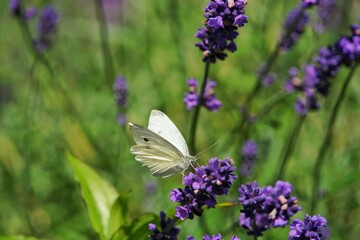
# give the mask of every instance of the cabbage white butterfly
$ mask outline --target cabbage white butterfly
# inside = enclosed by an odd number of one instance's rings
[[[129,123],[130,130],[133,132],[136,145],[132,146],[130,150],[132,154],[136,155],[135,159],[149,168],[153,176],[164,177],[170,176],[180,171],[184,171],[198,159],[194,156],[190,156],[188,148],[184,138],[171,120],[162,112],[158,110],[152,110],[149,119],[148,128],[133,123]]]

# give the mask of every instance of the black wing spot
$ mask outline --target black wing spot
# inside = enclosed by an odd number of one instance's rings
[[[150,139],[143,137],[145,138],[143,138],[145,142],[148,142],[149,140]]]

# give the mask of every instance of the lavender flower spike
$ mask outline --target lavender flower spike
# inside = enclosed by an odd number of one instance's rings
[[[327,238],[327,230],[326,219],[323,217],[319,215],[310,216],[306,213],[304,220],[304,221],[297,219],[294,220],[290,226],[290,230],[288,239],[291,240],[326,240]]]
[[[229,189],[233,182],[237,177],[233,174],[235,167],[231,159],[220,160],[216,158],[209,159],[208,166],[202,166],[198,168],[195,168],[195,173],[190,172],[188,176],[184,176],[183,179],[184,189],[180,188],[171,191],[170,200],[181,204],[176,207],[176,212],[175,216],[183,220],[187,218],[193,219],[194,215],[201,216],[203,211],[202,207],[206,205],[209,208],[214,208],[217,203],[216,199],[218,195],[224,195],[229,193]]]
[[[270,186],[263,188],[259,188],[256,182],[246,184],[241,186],[239,189],[240,196],[239,201],[243,206],[243,210],[240,211],[239,224],[248,230],[248,235],[262,236],[263,232],[272,227],[282,227],[288,224],[289,220],[295,213],[301,209],[297,204],[297,199],[291,196],[292,191],[292,187],[289,183],[281,181],[277,181],[275,187]]]
[[[47,6],[42,10],[38,24],[37,28],[38,32],[38,36],[37,37],[34,41],[34,45],[36,49],[40,52],[44,52],[50,47],[51,43],[51,39],[54,33],[56,32],[59,19],[59,15],[57,11],[51,6]]]
[[[164,212],[160,212],[160,230],[155,224],[151,223],[147,226],[152,233],[152,234],[149,235],[149,239],[152,240],[177,240],[177,235],[179,234],[180,230],[180,229],[173,226],[168,232],[163,232],[172,221],[172,219],[170,218],[166,218],[166,214]]]
[[[220,235],[222,234],[215,234],[217,235],[213,235],[210,237],[209,235],[205,235],[202,239],[203,240],[223,240],[222,236]],[[232,240],[239,240],[241,239],[236,236],[233,236],[229,239]]]
[[[210,111],[217,112],[222,105],[221,101],[216,98],[216,95],[214,89],[216,85],[216,81],[208,80],[204,90],[203,97],[201,103],[202,105]],[[194,108],[200,104],[200,98],[198,93],[197,92],[197,87],[198,83],[196,79],[192,78],[187,80],[187,83],[189,87],[189,91],[186,94],[183,100],[185,104],[187,110],[190,110]]]
[[[15,16],[19,17],[21,14],[21,7],[20,0],[10,0],[9,3],[9,9],[12,15]]]
[[[257,158],[258,152],[258,147],[255,141],[247,141],[243,144],[241,152],[243,162],[242,165],[240,172],[243,177],[247,177],[251,175],[252,173],[252,169],[255,164],[255,162]]]
[[[124,114],[126,105],[127,107],[128,99],[128,85],[126,79],[122,76],[118,76],[115,81],[113,88],[115,93],[115,100],[117,104],[119,111],[118,117],[117,118],[117,122],[122,126],[126,125],[127,121],[127,119],[125,113]]]
[[[237,47],[234,41],[238,34],[237,29],[244,26],[247,22],[247,16],[243,14],[245,13],[244,8],[247,2],[246,0],[211,0],[205,8],[204,10],[205,14],[205,27],[199,29],[195,36],[202,41],[195,44],[203,53],[203,62],[216,62],[216,59],[224,60],[227,56],[225,50],[232,52],[236,51]]]

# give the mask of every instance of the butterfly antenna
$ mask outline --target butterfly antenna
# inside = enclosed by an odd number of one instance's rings
[[[207,148],[203,150],[194,156],[197,157],[202,153],[208,150],[213,147],[220,142],[219,140],[217,141],[213,144]]]

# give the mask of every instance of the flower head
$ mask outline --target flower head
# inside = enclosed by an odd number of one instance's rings
[[[195,173],[190,172],[189,175],[183,177],[183,184],[185,185],[184,189],[180,188],[171,191],[170,200],[181,204],[176,207],[176,212],[175,216],[183,220],[186,218],[192,219],[194,215],[201,216],[203,211],[202,207],[206,205],[209,208],[214,208],[217,202],[216,199],[218,195],[229,194],[229,189],[233,182],[237,177],[233,173],[235,168],[231,159],[220,160],[216,158],[209,159],[208,165],[195,168]]]
[[[38,25],[38,29],[39,35],[48,35],[53,33],[57,30],[56,29],[58,22],[59,16],[57,11],[51,6],[48,6],[44,8],[41,13]]]
[[[227,56],[225,50],[232,52],[236,51],[237,47],[234,41],[238,34],[237,29],[244,26],[247,22],[247,16],[243,14],[245,13],[244,8],[247,2],[246,0],[211,0],[205,8],[204,10],[205,22],[205,27],[199,29],[195,36],[202,41],[195,44],[203,53],[203,61],[215,63],[216,59],[224,60]]]
[[[262,233],[271,227],[282,227],[288,224],[289,220],[295,213],[301,209],[297,204],[297,199],[291,196],[292,191],[292,187],[289,183],[278,180],[274,187],[270,186],[262,188],[259,188],[257,182],[244,184],[239,189],[240,196],[239,200],[243,207],[239,219],[239,224],[248,230],[248,235],[262,236]]]
[[[116,102],[119,107],[125,107],[127,104],[128,89],[128,85],[126,79],[122,76],[118,76],[115,81],[113,88],[115,92],[115,98]]]
[[[292,187],[290,183],[282,181],[277,181],[274,187],[270,186],[263,188],[263,194],[266,195],[265,202],[264,201],[265,212],[269,213],[269,217],[271,221],[271,224],[275,227],[282,227],[288,224],[290,218],[301,209],[296,198],[291,196],[292,191]]]
[[[253,166],[254,166],[258,155],[258,147],[256,142],[254,141],[247,141],[243,144],[241,152],[243,162],[242,167],[240,171],[242,176],[246,177],[251,175]]]
[[[205,89],[202,101],[205,107],[209,110],[215,112],[219,110],[219,109],[222,105],[221,101],[216,98],[216,95],[214,89],[216,86],[216,82],[211,80],[208,80]]]
[[[199,95],[197,92],[197,84],[198,86],[197,80],[192,78],[187,81],[188,87],[189,85],[189,90],[186,94],[183,101],[184,101],[187,110],[190,110],[198,106],[200,103],[210,111],[217,112],[222,105],[221,101],[216,98],[216,94],[214,90],[216,86],[216,82],[211,80],[207,80],[207,84],[206,84],[202,99],[200,99]]]
[[[164,212],[160,212],[160,228],[158,228],[155,224],[151,223],[148,226],[149,230],[153,233],[149,235],[149,239],[154,240],[176,240],[178,235],[180,231],[180,229],[173,226],[166,232],[163,231],[166,229],[167,229],[167,227],[172,221],[172,219],[170,218],[166,218],[166,214]]]
[[[289,240],[325,240],[326,238],[327,232],[327,228],[326,219],[323,217],[319,215],[310,216],[306,213],[304,220],[296,219],[290,224]]]
[[[204,240],[221,240],[223,239],[221,235],[222,234],[217,234],[215,235],[211,235],[213,236],[207,235],[206,235],[201,239]],[[229,239],[232,240],[239,240],[241,239],[236,236],[233,236]]]
[[[317,56],[314,59],[314,63],[306,65],[303,69],[303,76],[301,77],[298,70],[292,68],[289,72],[289,79],[285,82],[284,89],[289,92],[299,91],[302,96],[297,98],[295,105],[295,110],[301,115],[305,115],[309,111],[320,109],[320,105],[318,102],[318,95],[328,96],[331,83],[331,79],[335,77],[337,73],[342,66],[352,66],[360,61],[360,27],[354,24],[350,27],[351,35],[346,36],[342,36],[333,44],[325,48],[320,49]]]
[[[57,11],[51,6],[47,6],[42,10],[39,21],[37,27],[38,33],[37,38],[32,41],[34,41],[34,45],[38,52],[44,52],[50,47],[51,43],[51,39],[53,35],[56,31],[59,19],[59,15]]]
[[[199,98],[197,92],[197,84],[198,84],[196,79],[189,79],[188,78],[187,83],[189,87],[189,91],[186,94],[184,98],[184,102],[187,110],[190,110],[196,107],[199,103]]]
[[[126,105],[127,107],[128,99],[128,85],[126,79],[122,76],[118,76],[115,81],[113,88],[115,93],[115,100],[119,110],[119,113],[117,119],[118,123],[122,126],[126,125],[127,120],[126,116],[124,112]]]
[[[29,20],[35,17],[37,13],[37,9],[34,7],[30,7],[26,9],[23,15],[23,17],[25,20]]]
[[[305,28],[308,23],[309,23],[309,19],[310,19],[308,14],[303,8],[299,7],[290,12],[284,24],[284,31],[282,34],[279,42],[279,46],[280,46],[282,50],[287,51],[291,48],[293,47],[293,46],[301,35],[305,32]]]
[[[319,0],[301,0],[301,6],[306,7],[304,8],[308,8],[312,6],[317,5],[319,4]]]
[[[317,17],[316,21],[314,25],[314,28],[317,32],[322,33],[326,30],[335,26],[338,24],[341,17],[341,13],[340,15],[339,12],[340,8],[334,0],[319,0],[319,2],[317,10]]]
[[[9,9],[12,15],[15,16],[21,16],[21,5],[20,0],[10,0],[9,3]]]

